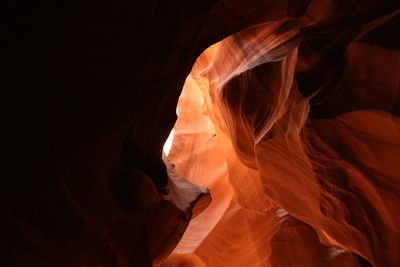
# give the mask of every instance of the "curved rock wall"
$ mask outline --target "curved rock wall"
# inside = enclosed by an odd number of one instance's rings
[[[396,211],[399,205],[398,176],[400,134],[398,113],[399,75],[400,59],[398,51],[386,45],[385,37],[372,43],[371,38],[397,21],[396,12],[373,20],[339,29],[335,27],[335,35],[324,31],[335,12],[312,21],[307,18],[312,16],[316,3],[311,3],[305,17],[290,21],[266,23],[252,27],[233,35],[210,47],[199,57],[187,79],[177,107],[178,121],[174,128],[174,141],[170,155],[179,173],[194,183],[209,187],[213,198],[211,205],[198,217],[192,221],[174,252],[164,266],[173,266],[185,257],[198,257],[208,266],[313,266],[330,265],[359,266],[367,261],[377,266],[396,266],[399,262],[399,219]],[[378,62],[391,62],[395,68],[380,66]]]

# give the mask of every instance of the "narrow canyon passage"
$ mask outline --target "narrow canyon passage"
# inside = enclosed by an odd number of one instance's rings
[[[121,267],[231,267],[266,266],[277,267],[362,266],[395,267],[400,265],[400,8],[398,0],[339,1],[327,0],[236,0],[106,1],[92,2],[83,0],[57,5],[8,5],[4,36],[8,49],[3,51],[5,69],[2,80],[5,90],[2,150],[16,166],[6,163],[12,175],[6,175],[0,187],[0,266]]]

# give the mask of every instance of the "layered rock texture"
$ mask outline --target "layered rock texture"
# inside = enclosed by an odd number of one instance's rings
[[[63,3],[7,3],[3,12],[6,20],[2,37],[5,44],[3,79],[5,94],[2,146],[4,155],[17,165],[4,164],[12,171],[2,179],[0,197],[0,266],[97,266],[193,266],[228,267],[267,266],[400,266],[400,5],[398,1],[307,0],[251,1],[236,0],[204,1],[181,0],[163,1],[84,1]],[[174,132],[171,151],[163,155],[162,148],[172,128]]]

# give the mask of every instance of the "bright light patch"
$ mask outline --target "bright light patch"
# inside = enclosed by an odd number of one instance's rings
[[[173,129],[170,133],[169,138],[168,136],[167,140],[164,145],[163,150],[166,155],[169,155],[170,150],[172,146],[173,139],[174,133]]]

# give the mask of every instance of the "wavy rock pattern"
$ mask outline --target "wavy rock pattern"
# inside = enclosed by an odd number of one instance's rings
[[[199,57],[186,81],[177,109],[178,121],[174,128],[174,141],[170,156],[178,171],[192,182],[209,187],[214,201],[203,214],[191,221],[182,239],[164,266],[173,266],[185,257],[197,257],[209,266],[339,266],[358,266],[368,261],[377,266],[396,266],[399,262],[400,245],[398,228],[400,221],[396,212],[400,201],[398,183],[399,148],[400,142],[399,119],[396,115],[399,98],[399,52],[390,48],[369,44],[366,40],[394,17],[394,13],[351,28],[337,29],[334,37],[322,33],[316,38],[305,37],[310,29],[315,30],[335,14],[310,21],[302,18],[295,21],[273,22],[255,26],[235,34],[212,46]],[[386,62],[391,61],[395,69],[381,68],[378,62]],[[307,17],[313,17],[313,6],[318,3],[312,3],[307,12]],[[281,217],[278,210],[291,215]],[[224,199],[220,195],[220,190],[225,190]],[[394,186],[388,191],[388,183]]]

